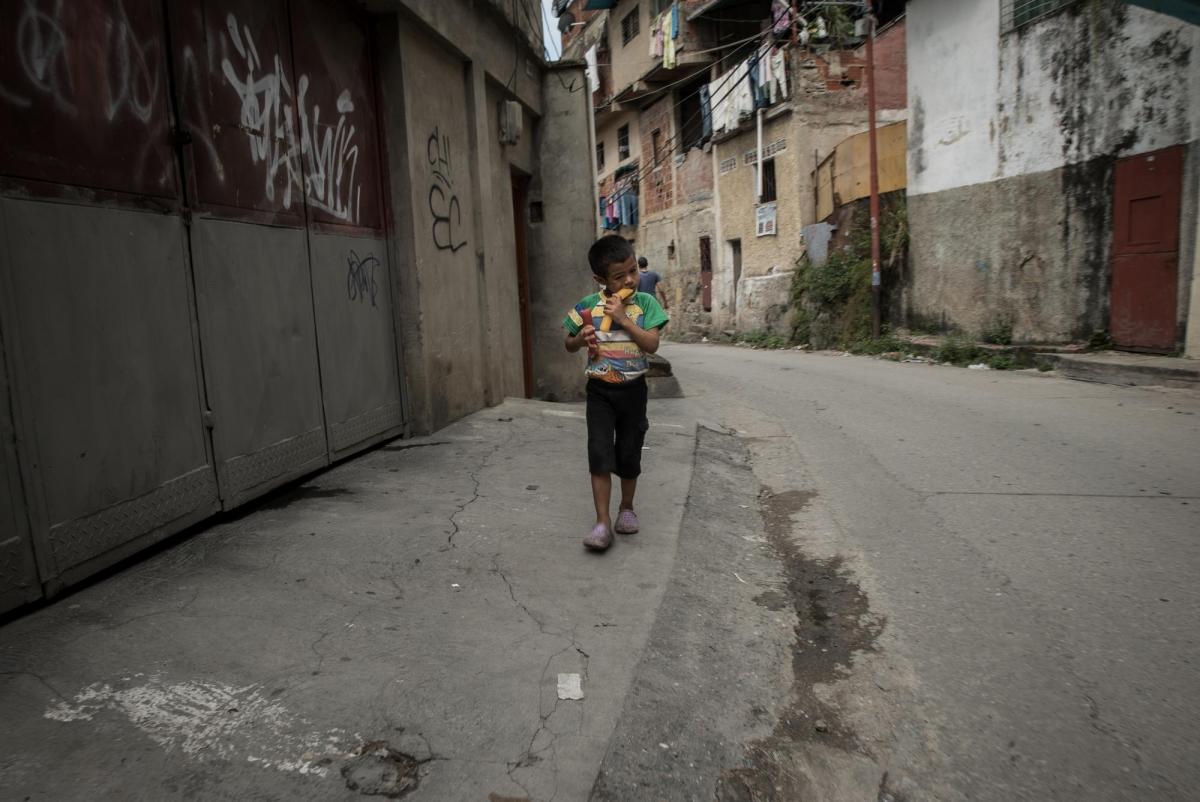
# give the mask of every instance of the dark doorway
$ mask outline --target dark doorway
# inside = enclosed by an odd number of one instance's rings
[[[700,259],[700,275],[702,294],[702,303],[704,311],[708,312],[712,311],[712,274],[711,245],[709,237],[699,237]]]
[[[1114,171],[1114,201],[1112,275],[1110,314],[1111,337],[1118,347],[1141,350],[1167,352],[1175,349],[1177,333],[1178,260],[1183,147],[1174,147],[1119,160]]]
[[[728,241],[730,252],[730,260],[732,271],[732,287],[730,311],[731,319],[736,323],[737,309],[738,289],[742,268],[742,245],[740,239],[733,239]]]
[[[526,231],[527,227],[526,211],[529,179],[525,176],[514,174],[512,179],[513,212],[515,232],[515,252],[523,362],[523,383],[524,397],[531,398],[533,394],[532,337]]]

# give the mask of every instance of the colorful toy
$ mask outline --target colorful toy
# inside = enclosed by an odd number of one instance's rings
[[[589,309],[585,309],[580,314],[585,326],[594,326],[592,311]],[[594,359],[598,356],[598,346],[589,344],[588,349],[589,358]]]

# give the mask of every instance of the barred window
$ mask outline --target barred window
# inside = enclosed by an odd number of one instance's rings
[[[629,125],[619,127],[617,140],[618,148],[618,159],[622,161],[629,158],[631,154],[629,140]]]
[[[621,22],[622,42],[623,46],[628,45],[631,41],[637,37],[640,31],[640,25],[639,8],[635,5],[631,12],[627,14],[622,18]]]
[[[1049,15],[1077,1],[1075,0],[1000,0],[1001,33],[1009,32]]]
[[[725,174],[737,168],[737,157],[730,157],[720,162],[719,169],[720,174]]]

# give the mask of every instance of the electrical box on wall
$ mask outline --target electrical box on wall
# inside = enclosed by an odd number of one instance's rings
[[[523,117],[521,104],[517,101],[509,100],[501,100],[499,106],[499,136],[501,144],[514,145],[519,142],[523,131]]]

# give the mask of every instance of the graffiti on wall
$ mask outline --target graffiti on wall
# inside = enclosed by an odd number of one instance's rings
[[[3,0],[0,31],[0,127],[0,171],[36,179],[169,197],[177,193],[176,145],[185,144],[196,175],[196,200],[224,208],[274,212],[309,207],[319,221],[376,227],[380,222],[375,182],[374,119],[368,70],[358,60],[366,37],[351,26],[303,31],[290,38],[286,5],[251,4],[252,12],[225,13],[239,1],[212,3],[164,20],[162,0]],[[178,108],[178,138],[172,132],[172,93]],[[367,208],[363,209],[363,175],[367,184]]]
[[[361,258],[354,250],[350,250],[347,256],[347,290],[349,300],[364,303],[369,299],[372,307],[376,306],[378,287],[376,276],[376,271],[380,264],[378,258],[371,254]]]
[[[163,187],[172,179],[172,166],[166,148],[169,116],[165,107],[165,57],[161,32],[139,20],[131,19],[122,0],[81,8],[64,0],[13,0],[5,6],[5,16],[14,11],[2,36],[12,35],[8,43],[0,39],[0,47],[11,48],[11,67],[0,75],[0,103],[34,115],[23,120],[28,132],[42,128],[23,143],[34,151],[70,137],[89,136],[92,150],[107,151],[96,135],[96,124],[104,126],[122,144],[122,168],[135,183]],[[48,136],[44,125],[53,124]],[[123,161],[134,153],[132,162]]]
[[[284,209],[291,209],[293,190],[303,193],[308,204],[350,224],[358,221],[361,204],[361,189],[355,177],[360,149],[355,142],[356,127],[349,119],[355,108],[348,89],[342,89],[334,110],[328,110],[323,123],[321,106],[306,101],[311,79],[305,73],[297,77],[295,89],[288,80],[280,55],[275,53],[265,67],[249,27],[239,25],[235,16],[229,13],[226,22],[226,34],[237,57],[237,65],[229,56],[222,60],[222,72],[227,84],[236,92],[241,104],[241,117],[237,127],[246,135],[252,161],[262,166],[264,193],[269,200],[276,200],[276,185],[283,180],[281,203]],[[299,132],[292,120],[299,119]]]
[[[433,217],[432,228],[433,242],[438,249],[456,252],[468,243],[463,234],[461,205],[454,189],[451,169],[452,161],[449,135],[440,134],[439,128],[435,126],[427,141],[427,157],[432,173],[431,184],[428,196],[428,206]]]

